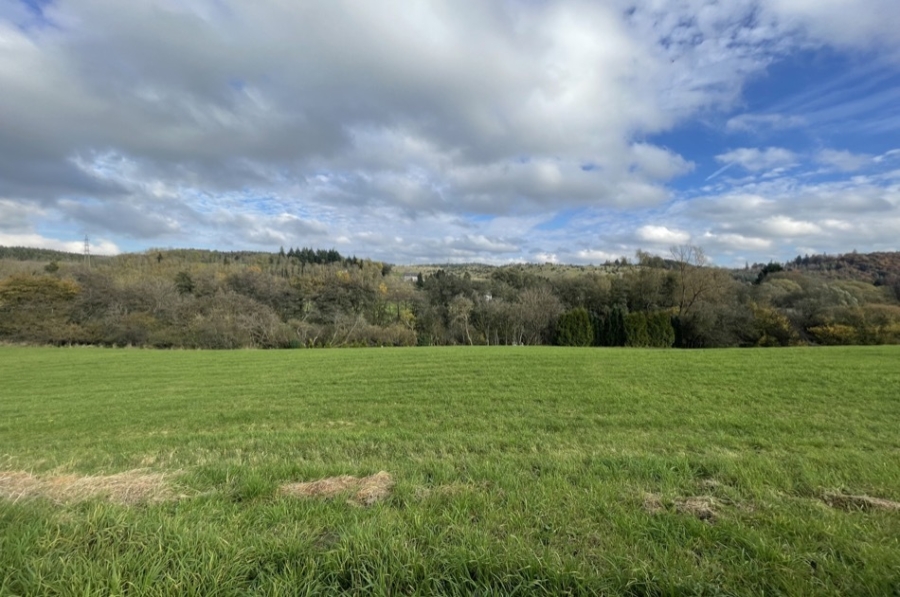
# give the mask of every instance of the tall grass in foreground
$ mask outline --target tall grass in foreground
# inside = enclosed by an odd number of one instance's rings
[[[896,347],[701,351],[478,347],[474,348],[211,352],[22,348],[0,348],[0,492],[6,471],[6,499],[0,498],[0,594],[154,595],[323,594],[581,594],[900,595],[900,476],[900,350]],[[279,491],[281,485],[343,475],[365,476],[386,470],[395,481],[390,496],[367,508],[346,498],[298,498]],[[159,499],[116,499],[100,485],[131,476],[163,484]],[[79,482],[83,498],[67,501],[43,487]]]

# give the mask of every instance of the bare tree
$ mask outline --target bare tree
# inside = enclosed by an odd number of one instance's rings
[[[465,296],[459,295],[452,300],[449,307],[449,311],[451,319],[454,323],[462,323],[466,339],[469,345],[473,344],[469,328],[470,324],[470,319],[474,306],[474,302]]]
[[[519,337],[516,343],[532,345],[541,344],[546,332],[562,311],[562,306],[558,299],[548,287],[544,285],[526,289],[520,294],[517,307]]]
[[[691,245],[678,245],[671,247],[670,252],[676,264],[676,292],[675,301],[678,308],[679,317],[687,316],[696,305],[698,301],[715,292],[720,287],[721,279],[714,270],[704,267],[708,260],[702,247]]]

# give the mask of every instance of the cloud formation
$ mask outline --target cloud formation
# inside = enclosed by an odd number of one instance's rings
[[[794,238],[821,239],[826,249],[858,241],[858,224],[826,226],[822,218],[845,223],[847,205],[862,214],[878,205],[883,222],[897,217],[896,182],[887,172],[898,163],[885,148],[831,147],[796,149],[786,142],[734,138],[802,129],[812,123],[833,123],[850,114],[888,127],[900,85],[874,89],[865,99],[852,96],[838,83],[816,97],[796,96],[780,105],[747,108],[746,86],[796,51],[875,52],[882,79],[897,75],[900,19],[888,0],[858,2],[765,0],[645,2],[565,0],[462,4],[448,0],[417,2],[174,0],[57,0],[48,2],[6,2],[0,9],[0,221],[1,241],[60,247],[90,235],[109,252],[170,245],[277,250],[278,246],[314,245],[396,262],[555,260],[581,262],[633,253],[638,246],[664,252],[666,244],[710,241],[710,251],[724,261],[793,251]],[[721,135],[720,145],[699,153],[659,139],[686,126]],[[752,195],[776,203],[752,231],[728,198]],[[865,180],[813,181],[805,175],[819,170],[831,175],[869,175]],[[831,205],[821,217],[802,211],[807,202]],[[860,246],[884,246],[884,238]]]
[[[779,167],[784,168],[792,166],[796,163],[797,158],[794,153],[784,148],[770,147],[764,149],[754,148],[739,148],[720,155],[715,158],[718,162],[726,164],[726,166],[739,165],[745,169],[752,172]]]

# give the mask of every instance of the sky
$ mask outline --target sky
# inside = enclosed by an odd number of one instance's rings
[[[894,0],[414,0],[0,0],[0,244],[82,251],[85,235],[96,255],[171,247],[265,251],[309,246],[399,264],[467,262],[601,263],[643,251],[666,256],[673,245],[700,245],[716,265],[729,266],[788,260],[803,254],[900,250],[900,9]]]

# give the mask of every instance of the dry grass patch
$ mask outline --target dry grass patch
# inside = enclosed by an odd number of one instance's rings
[[[384,471],[372,475],[360,478],[347,475],[327,478],[315,481],[281,485],[279,492],[283,495],[295,497],[331,499],[341,495],[352,493],[353,495],[348,499],[348,503],[361,506],[370,506],[388,497],[394,485],[394,481],[391,475]]]
[[[900,502],[863,495],[851,495],[832,493],[826,493],[822,498],[825,503],[834,508],[848,511],[861,510],[877,510],[900,511]]]
[[[715,510],[717,503],[714,498],[707,496],[694,496],[681,499],[675,501],[675,510],[680,513],[692,515],[701,520],[711,522],[715,520],[717,514]]]
[[[672,509],[677,513],[690,515],[707,522],[714,522],[717,516],[716,508],[719,504],[715,499],[709,496],[695,496],[683,498],[678,498],[672,501],[669,508],[659,495],[650,493],[646,493],[643,497],[642,504],[642,509],[650,514],[657,515]]]
[[[130,505],[141,503],[167,501],[183,497],[175,492],[168,482],[168,475],[137,470],[110,475],[80,476],[76,475],[38,476],[22,471],[0,471],[0,498],[15,501],[26,499],[43,498],[60,504],[85,501],[96,498],[103,498],[115,503]]]
[[[660,496],[656,494],[648,493],[643,496],[642,508],[649,514],[659,514],[665,511],[665,507]]]

